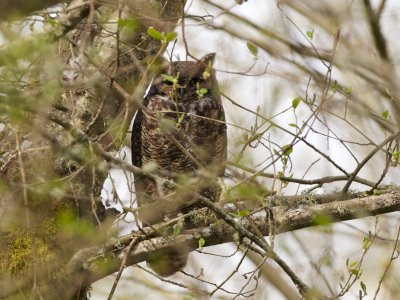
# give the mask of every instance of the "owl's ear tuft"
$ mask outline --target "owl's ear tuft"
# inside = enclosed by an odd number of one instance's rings
[[[216,54],[216,53],[212,52],[214,53],[210,53],[203,56],[199,61],[205,65],[208,66],[213,66]]]

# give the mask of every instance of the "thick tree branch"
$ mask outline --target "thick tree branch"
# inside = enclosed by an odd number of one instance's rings
[[[143,239],[129,255],[126,266],[142,262],[155,253],[164,251],[183,244],[193,250],[198,249],[198,241],[201,237],[206,241],[205,246],[211,246],[231,242],[237,242],[237,230],[222,221],[221,223],[184,231],[178,236],[169,236],[148,238],[140,231],[109,241],[108,246],[101,248],[84,249],[78,252],[69,263],[71,274],[81,273],[84,269],[88,282],[93,282],[117,271],[125,255],[125,251],[132,240],[141,235]],[[273,207],[274,229],[277,234],[317,225],[316,221],[319,216],[326,216],[333,222],[338,222],[397,211],[400,209],[400,193],[399,189],[392,189],[380,195],[368,196],[341,201],[336,201],[318,205],[287,210],[282,207]],[[261,216],[252,216],[252,220],[262,234],[266,237],[270,232],[270,225],[267,219]],[[249,223],[246,219],[234,219],[242,227],[247,228]],[[108,265],[106,268],[100,266]]]

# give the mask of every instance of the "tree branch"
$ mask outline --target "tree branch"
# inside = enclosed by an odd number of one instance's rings
[[[20,14],[28,14],[33,11],[45,8],[56,4],[62,2],[58,0],[44,0],[46,1],[40,0],[27,1],[21,0],[0,0],[0,7],[2,8],[0,11],[0,17],[2,18]]]
[[[382,32],[380,27],[379,20],[380,14],[375,13],[372,8],[369,0],[363,0],[364,5],[367,13],[375,45],[381,58],[385,60],[389,60],[389,55],[388,57],[387,49],[386,40]]]
[[[315,226],[317,217],[322,215],[330,218],[331,222],[338,222],[397,211],[400,209],[400,190],[394,189],[387,191],[383,194],[321,204],[313,206],[285,210],[282,206],[273,208],[274,226],[274,232],[279,233]],[[126,266],[133,265],[145,261],[150,255],[184,245],[193,251],[198,248],[198,241],[201,237],[206,241],[204,246],[211,246],[231,242],[237,242],[237,230],[224,222],[184,231],[179,236],[168,236],[147,238],[140,242],[137,246],[129,255]],[[124,257],[125,252],[131,241],[139,236],[146,237],[141,231],[135,231],[130,234],[119,238],[110,240],[105,247],[101,248],[82,249],[72,258],[69,264],[69,274],[81,273],[84,269],[88,282],[94,282],[117,271]],[[254,216],[250,218],[265,237],[270,233],[270,224],[266,218],[261,216]],[[246,219],[234,219],[242,227],[247,228],[249,223]],[[220,208],[226,213],[230,210]]]

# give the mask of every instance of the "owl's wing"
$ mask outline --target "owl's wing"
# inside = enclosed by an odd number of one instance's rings
[[[138,109],[137,113],[134,120],[132,128],[131,140],[132,154],[132,164],[137,167],[141,168],[143,165],[143,149],[145,142],[142,138],[146,132],[146,128],[144,122],[145,115],[142,109]],[[151,203],[150,199],[156,192],[156,187],[155,183],[152,179],[145,175],[141,174],[134,174],[134,183],[138,207]],[[148,216],[144,213],[139,212],[139,218],[144,222],[148,224],[153,224],[155,223],[153,215]],[[146,108],[150,97],[148,96],[143,100],[143,104]]]
[[[143,111],[140,109],[138,109],[134,121],[132,129],[131,139],[132,155],[132,164],[137,167],[141,168],[143,163],[142,152],[142,133],[143,127],[142,123],[143,117]],[[144,195],[146,188],[146,181],[145,177],[141,174],[134,174],[134,183],[136,195],[137,203],[139,207],[145,202]]]
[[[132,155],[132,164],[137,167],[142,167],[142,142],[141,138],[142,124],[143,113],[141,109],[138,109],[138,110],[135,117],[132,129],[131,139]]]
[[[132,164],[137,167],[142,167],[142,144],[143,116],[144,114],[142,109],[139,108],[137,111],[132,128],[131,140],[132,154]],[[143,100],[142,106],[147,107],[150,98],[155,92],[153,87],[150,87],[149,90]]]
[[[216,128],[217,136],[215,141],[215,145],[213,148],[214,153],[212,155],[214,161],[217,165],[217,176],[223,177],[222,176],[224,175],[225,171],[225,166],[227,158],[227,127],[225,123],[215,123],[218,127]],[[221,105],[221,109],[220,114],[221,112],[220,120],[225,122],[225,118],[224,113],[222,106]]]

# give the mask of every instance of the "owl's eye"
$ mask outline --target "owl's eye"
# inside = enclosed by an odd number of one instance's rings
[[[164,83],[168,85],[173,85],[173,82],[172,82],[168,80],[164,80]]]
[[[179,77],[179,81],[178,79],[179,84],[183,85],[186,84],[187,80],[186,78],[181,77],[180,79]]]
[[[175,76],[174,76],[167,74],[161,74],[161,76],[164,80],[164,83],[168,85],[173,85],[177,83],[179,79],[179,73]]]
[[[190,84],[195,84],[193,85],[202,84],[204,81],[204,79],[200,78],[193,78],[190,80]]]

